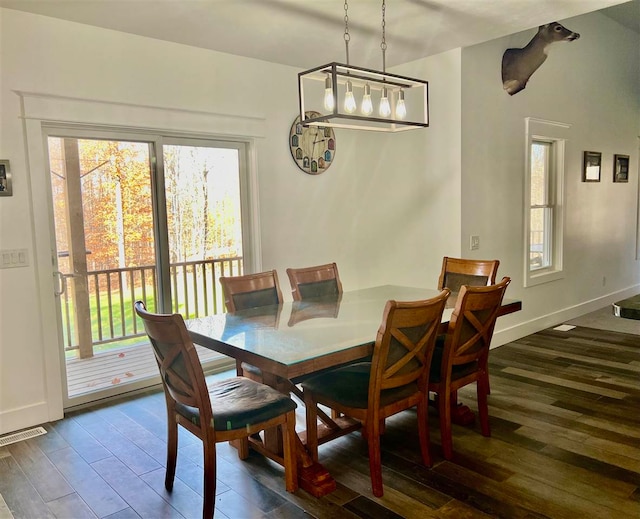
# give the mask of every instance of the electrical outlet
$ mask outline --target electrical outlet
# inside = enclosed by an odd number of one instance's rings
[[[478,250],[480,247],[480,237],[477,235],[473,235],[471,236],[470,237],[470,250]]]

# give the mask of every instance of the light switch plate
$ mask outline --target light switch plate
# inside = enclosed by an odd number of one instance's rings
[[[0,251],[0,268],[4,269],[9,268],[21,267],[25,267],[29,265],[28,249],[17,249],[9,250],[5,249]]]
[[[480,237],[477,235],[473,235],[471,236],[470,237],[470,250],[478,250],[480,247]]]

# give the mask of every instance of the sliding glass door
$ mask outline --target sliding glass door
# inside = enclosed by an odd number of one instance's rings
[[[215,146],[192,145],[174,142],[163,144],[164,182],[164,192],[166,200],[166,221],[168,262],[172,297],[171,310],[187,316],[205,315],[222,312],[224,308],[224,301],[217,281],[221,275],[233,275],[243,272],[243,232],[241,176],[239,172],[244,169],[244,154],[241,146],[220,147],[220,142]]]
[[[66,405],[75,405],[157,382],[157,367],[140,322],[134,315],[132,302],[142,299],[151,311],[181,313],[186,319],[225,311],[218,280],[219,276],[243,273],[246,227],[242,212],[246,205],[246,144],[241,142],[221,142],[150,135],[130,135],[120,133],[51,128],[47,133],[54,227],[56,240],[54,274],[58,278],[57,296],[66,380]],[[200,349],[202,362],[216,365],[229,361],[215,353]]]

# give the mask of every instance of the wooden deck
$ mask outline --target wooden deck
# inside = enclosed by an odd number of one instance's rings
[[[114,349],[108,352],[98,353],[92,357],[85,359],[74,358],[66,360],[68,391],[69,399],[83,394],[125,383],[143,380],[158,376],[158,368],[150,344],[146,341],[134,346]],[[201,362],[205,363],[220,358],[220,354],[199,346],[196,346]]]

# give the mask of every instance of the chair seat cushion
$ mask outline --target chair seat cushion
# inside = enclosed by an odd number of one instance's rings
[[[302,384],[305,381],[311,378],[313,378],[326,373],[332,373],[337,369],[349,366],[355,364],[366,363],[370,366],[372,359],[372,354],[357,360],[347,362],[341,365],[328,367],[308,374],[300,375],[291,379],[292,382],[296,385]]]
[[[431,362],[429,380],[430,383],[439,383],[441,380],[441,367],[444,348],[444,338],[438,337]],[[473,362],[461,365],[454,365],[452,368],[452,380],[456,380],[476,371],[477,367],[477,362]]]
[[[219,430],[234,430],[265,421],[294,410],[297,406],[291,398],[266,385],[258,383],[243,377],[236,377],[215,383],[208,386],[214,420],[214,429]],[[194,423],[199,424],[200,418],[198,410],[192,407],[176,403],[176,411],[180,414]]]
[[[349,407],[364,409],[368,408],[368,394],[371,366],[371,362],[359,362],[328,371],[303,381],[302,386],[303,390],[312,392],[320,402],[324,397]],[[383,390],[380,397],[382,406],[395,402],[413,394],[418,391],[418,385],[414,383],[398,388]]]

